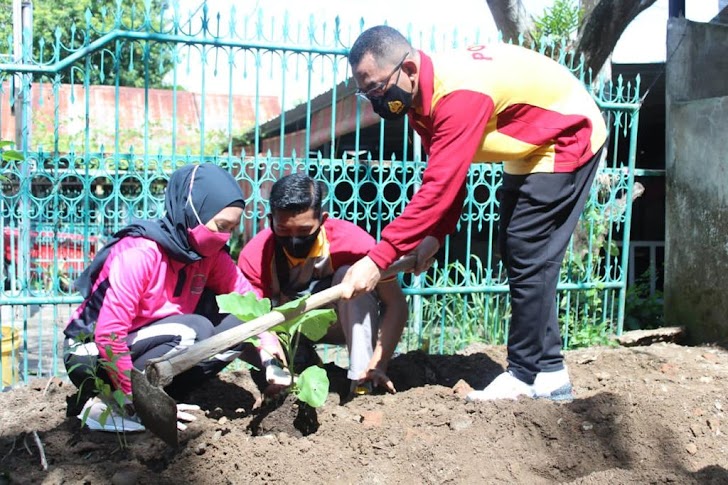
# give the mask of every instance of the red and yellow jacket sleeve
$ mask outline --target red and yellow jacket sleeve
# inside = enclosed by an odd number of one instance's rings
[[[493,111],[493,101],[484,93],[462,90],[453,92],[441,99],[431,117],[433,134],[428,148],[429,156],[421,188],[414,196],[401,215],[384,228],[379,243],[368,255],[381,268],[387,267],[401,255],[410,252],[427,236],[432,235],[442,243],[445,236],[453,231],[459,219],[466,193],[465,184],[469,168],[474,156],[480,145],[485,126]],[[425,129],[416,122],[412,124],[418,132]]]
[[[420,51],[418,105],[408,113],[414,128],[421,136],[428,158],[422,186],[402,213],[383,230],[380,243],[368,254],[380,268],[386,267],[399,256],[412,250],[429,234],[442,241],[456,226],[466,194],[465,183],[470,164],[480,162],[504,162],[504,173],[516,175],[536,173],[572,172],[590,161],[606,141],[607,131],[601,112],[586,88],[567,68],[540,54],[522,47],[505,44],[472,46],[431,57]]]

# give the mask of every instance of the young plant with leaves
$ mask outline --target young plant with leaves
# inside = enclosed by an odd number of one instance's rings
[[[84,388],[88,385],[93,387],[92,394],[106,405],[102,412],[93,418],[101,427],[105,427],[110,419],[121,450],[129,447],[126,438],[126,422],[134,413],[130,410],[131,396],[126,395],[123,391],[113,386],[103,375],[114,375],[119,373],[118,361],[128,353],[114,353],[110,344],[105,347],[106,358],[99,358],[97,367],[90,367],[82,363],[76,364],[67,371],[70,373],[80,366],[87,366],[88,376],[81,386],[77,395],[78,399],[89,394]],[[94,405],[86,405],[80,416],[82,427],[87,425]],[[116,339],[116,335],[112,335],[112,340]]]
[[[269,330],[277,335],[286,355],[292,375],[289,392],[298,399],[315,408],[322,406],[327,398],[329,387],[329,381],[324,369],[318,366],[310,366],[299,374],[293,363],[298,347],[301,334],[313,341],[317,341],[325,336],[331,324],[336,321],[336,315],[333,309],[314,309],[302,314],[308,295],[272,309],[270,298],[259,299],[252,291],[244,294],[233,293],[216,297],[221,312],[232,314],[244,322],[249,321],[273,311],[277,311],[283,314],[287,320]]]

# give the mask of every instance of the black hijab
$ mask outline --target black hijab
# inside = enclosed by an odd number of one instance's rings
[[[75,287],[84,298],[88,298],[95,281],[105,262],[111,247],[124,237],[141,237],[157,242],[169,257],[187,264],[200,260],[202,256],[192,249],[188,240],[188,230],[200,225],[190,202],[194,205],[201,222],[205,224],[224,208],[232,206],[244,208],[244,196],[238,184],[229,172],[213,164],[205,163],[198,165],[187,165],[172,173],[165,192],[165,214],[161,219],[151,220],[138,220],[116,232],[97,254],[89,266],[74,283]]]

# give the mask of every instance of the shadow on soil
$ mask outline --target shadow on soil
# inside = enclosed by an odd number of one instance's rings
[[[649,481],[656,476],[650,476],[649,467],[674,474],[675,480],[693,483],[728,483],[728,470],[720,466],[708,466],[696,472],[690,472],[684,448],[674,430],[675,423],[662,423],[658,419],[645,421],[636,410],[639,404],[621,395],[610,392],[604,392],[568,403],[558,404],[546,401],[524,402],[514,406],[512,419],[499,423],[496,415],[491,422],[494,426],[507,426],[529,443],[535,455],[540,452],[551,458],[540,463],[532,463],[534,471],[545,478],[556,481],[568,481],[585,477],[593,473],[611,470],[629,470]],[[452,387],[461,379],[476,389],[482,389],[505,369],[485,354],[457,355],[430,355],[420,351],[413,351],[392,360],[388,373],[398,391],[431,385]],[[644,461],[643,456],[648,456],[654,461],[650,463]],[[655,447],[659,450],[655,459]]]
[[[412,351],[394,358],[389,365],[388,375],[398,391],[404,391],[412,388],[430,385],[439,385],[452,388],[459,380],[464,380],[475,389],[482,389],[505,369],[485,354],[478,353],[469,355],[431,355],[421,351]]]

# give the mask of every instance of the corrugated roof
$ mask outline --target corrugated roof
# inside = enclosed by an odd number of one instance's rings
[[[289,132],[292,125],[295,126],[305,121],[308,107],[305,102],[285,112],[285,120],[286,132]],[[260,126],[260,131],[261,139],[270,138],[268,137],[280,135],[280,125],[283,120],[282,113],[276,117],[265,123]],[[311,113],[313,114],[325,108],[332,107],[334,89],[331,89],[319,95],[311,100]],[[338,83],[336,87],[336,101],[338,102],[347,97],[354,95],[356,88],[355,83],[349,80]],[[297,131],[302,127],[298,126],[294,131]]]

